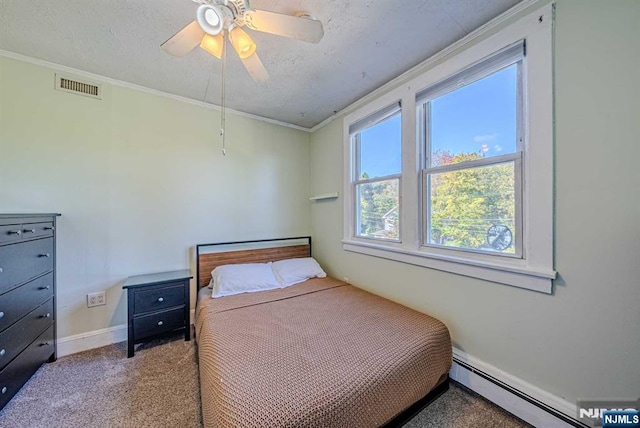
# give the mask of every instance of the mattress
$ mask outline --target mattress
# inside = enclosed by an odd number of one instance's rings
[[[216,299],[210,298],[210,290],[200,290],[196,312],[196,335],[198,346],[203,422],[206,427],[367,427],[383,425],[428,393],[446,377],[452,362],[452,348],[448,329],[443,323],[433,318],[332,278],[316,278],[288,288],[229,296]]]

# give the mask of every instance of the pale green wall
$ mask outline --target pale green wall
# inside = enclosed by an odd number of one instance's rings
[[[342,251],[342,199],[312,205],[314,253],[331,274],[339,278],[348,277],[354,284],[438,317],[449,326],[456,347],[508,373],[572,402],[582,398],[636,398],[640,396],[640,175],[637,165],[640,156],[640,80],[640,1],[609,1],[558,0],[556,12],[555,83],[556,87],[555,196],[555,267],[559,273],[552,296],[433,270]],[[312,134],[312,194],[342,191],[342,117]]]
[[[219,139],[219,112],[159,96],[105,84],[104,98],[100,101],[54,90],[54,70],[0,57],[0,212],[61,212],[58,230],[58,335],[62,337],[126,323],[126,300],[121,291],[121,283],[128,275],[194,266],[190,249],[197,243],[310,234],[309,183],[309,133],[229,114],[227,118],[227,157],[221,155]],[[87,309],[86,293],[107,290],[108,305]]]

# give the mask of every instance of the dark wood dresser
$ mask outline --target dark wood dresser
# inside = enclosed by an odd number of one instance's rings
[[[134,357],[134,345],[146,341],[159,335],[178,330],[184,329],[185,340],[190,341],[190,281],[193,277],[189,269],[128,277],[122,288],[127,289],[128,313],[128,357]]]
[[[55,294],[56,278],[55,265],[55,230],[57,214],[0,214],[0,408],[3,408],[44,362],[56,360]]]

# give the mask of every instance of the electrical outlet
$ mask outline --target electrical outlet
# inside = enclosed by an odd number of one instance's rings
[[[103,292],[99,292],[87,294],[87,306],[90,307],[98,306],[102,305],[106,305],[106,295],[104,291]]]

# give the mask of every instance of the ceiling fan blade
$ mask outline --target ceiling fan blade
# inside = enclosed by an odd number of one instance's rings
[[[194,21],[189,24],[161,45],[161,48],[166,52],[174,56],[181,57],[185,55],[201,43],[205,33],[195,19]]]
[[[267,72],[262,62],[258,56],[257,52],[246,58],[241,60],[247,71],[250,75],[254,81],[259,82],[266,81],[269,77]]]
[[[267,11],[252,9],[245,14],[246,25],[250,28],[259,31],[314,43],[318,43],[322,38],[324,34],[323,26],[320,21],[304,17],[299,17]]]

